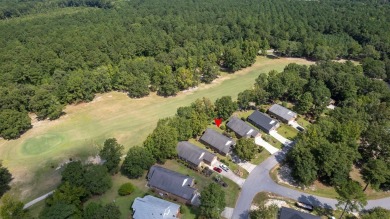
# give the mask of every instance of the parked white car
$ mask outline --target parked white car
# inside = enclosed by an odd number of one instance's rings
[[[229,169],[226,165],[222,164],[221,164],[218,166],[222,169],[227,172],[228,170],[229,172]]]

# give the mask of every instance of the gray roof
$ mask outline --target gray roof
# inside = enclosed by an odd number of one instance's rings
[[[268,132],[273,129],[272,128],[278,124],[278,122],[267,115],[256,110],[248,117],[248,120],[252,121],[257,126],[263,130]]]
[[[180,197],[187,200],[191,200],[197,190],[189,186],[193,184],[194,179],[191,177],[172,171],[156,165],[153,165],[150,169],[147,177],[149,181],[149,185],[157,188]]]
[[[134,213],[133,216],[134,219],[170,219],[177,218],[176,215],[179,212],[180,206],[174,203],[166,201],[165,200],[148,195],[143,198],[137,197],[134,201],[132,207]]]
[[[297,115],[296,113],[284,107],[277,104],[273,104],[269,109],[269,113],[270,112],[278,116],[279,117],[284,119],[288,121],[291,119],[296,117]]]
[[[231,149],[231,146],[235,145],[235,141],[230,138],[227,137],[212,129],[208,128],[205,132],[200,139],[201,140],[207,143],[211,146],[217,149],[222,152],[227,153],[229,153]]]
[[[242,136],[250,136],[255,137],[255,136],[260,133],[254,128],[245,122],[240,119],[239,119],[236,117],[232,117],[226,125],[229,128],[239,135]]]
[[[321,219],[319,218],[321,217],[310,214],[295,210],[290,208],[282,207],[280,211],[280,214],[279,219]]]
[[[211,153],[206,150],[200,148],[186,141],[181,141],[183,142],[179,142],[176,149],[178,153],[178,156],[185,159],[193,164],[198,165],[204,160],[210,163],[211,163],[216,156],[216,155]]]

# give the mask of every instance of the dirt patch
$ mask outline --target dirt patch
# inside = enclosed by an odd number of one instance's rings
[[[291,174],[292,171],[288,165],[283,165],[278,168],[277,177],[278,182],[281,183],[296,187],[299,187],[299,185],[294,179]]]
[[[265,203],[264,205],[267,207],[272,206],[270,205],[275,205],[279,207],[279,208],[284,207],[289,207],[289,206],[286,201],[284,201],[276,199],[268,199]]]
[[[99,164],[103,164],[105,161],[101,159],[102,158],[98,155],[94,156],[89,156],[86,162],[88,164],[93,164],[97,165]]]
[[[308,187],[302,188],[293,177],[291,174],[292,171],[290,167],[286,164],[282,166],[281,165],[278,169],[277,176],[278,183],[285,184],[296,188],[305,190],[308,189],[314,191],[316,190],[316,186],[314,185]]]

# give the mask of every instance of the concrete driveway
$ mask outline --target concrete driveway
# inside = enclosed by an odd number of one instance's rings
[[[218,174],[220,174],[225,177],[231,180],[237,184],[241,188],[245,181],[246,180],[238,176],[229,169],[229,171],[222,170],[222,172]],[[215,162],[215,164],[211,166],[211,169],[215,168],[213,167],[217,167],[221,169],[223,169],[219,167],[219,163],[220,164],[222,163],[218,161],[219,162]]]
[[[253,169],[257,168],[255,167],[257,166],[249,162],[245,162],[243,163],[239,163],[237,164],[243,168],[249,172],[247,173],[251,173],[253,170]]]
[[[294,120],[294,121],[289,122],[289,125],[294,128],[300,132],[302,131],[302,129],[305,130],[305,128],[298,124],[297,121]],[[299,126],[301,129],[301,130],[298,129]]]
[[[287,146],[285,145],[289,145],[293,142],[292,141],[286,138],[281,135],[276,131],[272,131],[271,130],[270,135],[276,139],[284,145]]]
[[[260,137],[256,137],[255,140],[255,144],[256,144],[263,147],[271,154],[273,154],[280,150],[279,149],[273,146]]]

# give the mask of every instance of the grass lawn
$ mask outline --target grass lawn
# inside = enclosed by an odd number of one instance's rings
[[[298,116],[297,120],[296,120],[298,124],[305,128],[306,130],[308,127],[311,123],[306,120],[301,116]]]
[[[136,197],[142,197],[148,194],[148,189],[146,186],[146,181],[145,176],[138,179],[132,180],[134,179],[130,179],[120,174],[116,174],[118,175],[113,176],[113,187],[101,196],[96,196],[89,200],[84,206],[90,202],[93,201],[105,204],[113,202],[120,208],[121,214],[121,218],[125,219],[128,218],[131,213],[130,208],[133,202]],[[135,191],[131,194],[127,196],[122,196],[118,195],[118,190],[121,185],[130,182],[136,187]]]
[[[256,154],[256,157],[249,162],[253,164],[255,165],[258,165],[268,158],[269,157],[272,155],[265,149],[262,149],[264,150],[260,153]]]
[[[248,110],[246,111],[238,111],[234,113],[233,112],[233,116],[235,116],[239,118],[240,120],[242,117],[246,118],[250,116],[248,115],[250,115],[255,111],[253,110]]]
[[[281,149],[283,146],[284,145],[272,136],[268,134],[266,134],[263,132],[262,131],[262,136],[261,136],[262,138],[273,146],[279,149]]]
[[[155,127],[159,119],[174,115],[178,107],[187,105],[199,98],[208,97],[213,101],[223,96],[229,95],[236,99],[238,93],[252,86],[259,74],[268,72],[274,69],[280,72],[288,63],[307,64],[314,63],[301,59],[288,58],[272,59],[258,57],[256,63],[250,67],[239,71],[234,74],[228,74],[215,80],[212,84],[201,84],[196,90],[181,92],[174,97],[161,97],[153,93],[146,97],[139,99],[131,99],[125,93],[113,92],[97,95],[92,102],[66,106],[66,114],[57,120],[51,121],[33,121],[33,128],[24,133],[21,138],[14,140],[8,140],[0,139],[0,159],[5,167],[9,169],[14,178],[12,186],[13,192],[23,201],[28,201],[48,192],[57,186],[59,182],[59,173],[51,165],[55,167],[71,158],[80,157],[96,154],[98,147],[102,145],[105,139],[113,137],[117,138],[119,143],[123,144],[126,149],[142,143]]]
[[[278,127],[277,132],[283,136],[288,139],[292,139],[295,138],[298,134],[298,130],[297,130],[294,128],[286,124],[281,124],[279,128]]]

